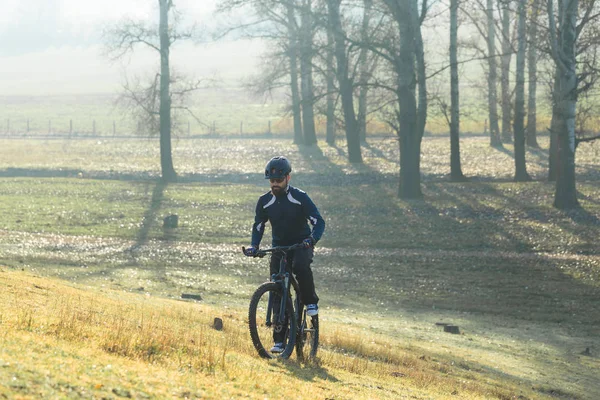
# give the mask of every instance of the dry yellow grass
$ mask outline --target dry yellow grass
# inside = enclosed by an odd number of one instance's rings
[[[198,304],[162,299],[141,295],[80,286],[5,268],[0,272],[0,398],[93,398],[116,397],[151,398],[307,398],[317,399],[380,398],[517,398],[540,398],[527,389],[494,376],[453,367],[454,361],[432,359],[432,355],[404,347],[389,337],[366,333],[349,325],[340,324],[322,334],[322,347],[318,364],[301,364],[295,361],[265,361],[258,357],[249,340],[244,310],[224,311]],[[216,331],[211,326],[215,315],[224,318],[224,331]]]

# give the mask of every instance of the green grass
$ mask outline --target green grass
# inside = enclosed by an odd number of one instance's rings
[[[76,138],[90,136],[94,130],[94,120],[96,135],[110,137],[114,135],[134,136],[137,131],[137,122],[115,101],[119,93],[111,94],[93,94],[38,96],[0,96],[0,133],[5,134],[9,119],[11,135],[67,134],[71,131]],[[264,99],[253,96],[243,89],[228,87],[230,88],[204,89],[199,91],[188,107],[200,121],[185,112],[181,113],[175,130],[175,136],[185,137],[189,135],[208,135],[214,125],[217,134],[225,137],[233,135],[261,135],[266,133],[271,121],[271,132],[277,134],[290,134],[293,130],[293,123],[289,115],[289,98],[284,93],[276,93],[270,98]],[[463,132],[483,132],[485,116],[478,119],[481,114],[478,104],[475,108],[463,104],[463,111],[475,117],[464,118],[461,122]],[[430,133],[438,134],[447,132],[449,128],[445,117],[439,114],[431,113],[426,130]],[[379,120],[379,115],[370,115],[368,125],[368,132],[379,134],[392,132],[387,124]],[[316,115],[317,132],[324,135],[326,124],[324,116]],[[538,119],[540,126],[548,124],[550,119],[538,109]],[[339,128],[338,135],[344,136],[343,128]],[[29,132],[27,132],[27,123],[29,119]]]
[[[116,102],[118,92],[113,95],[103,94],[40,96],[12,96],[0,97],[0,132],[5,134],[8,120],[10,120],[10,130],[13,135],[27,135],[27,123],[29,119],[29,135],[49,134],[68,134],[72,130],[73,136],[82,137],[91,135],[95,131],[96,135],[110,137],[116,135],[134,136],[137,131],[137,124],[122,106]],[[189,108],[199,120],[185,112],[181,113],[174,131],[176,136],[188,136],[188,121],[190,135],[207,135],[214,125],[217,134],[222,135],[240,134],[265,134],[271,121],[271,132],[290,132],[290,121],[286,116],[284,104],[278,99],[263,103],[260,99],[253,98],[242,90],[233,88],[223,88],[218,90],[206,89],[199,92],[195,100],[188,104]],[[240,121],[243,125],[240,133]]]
[[[182,293],[201,293],[205,305],[243,315],[252,290],[266,278],[265,260],[249,260],[240,255],[239,246],[248,243],[255,202],[267,187],[260,171],[271,154],[290,155],[294,171],[292,183],[308,191],[327,221],[326,233],[318,248],[313,270],[322,302],[325,352],[400,360],[404,353],[379,348],[375,343],[390,341],[417,361],[422,354],[436,362],[416,380],[437,382],[423,387],[431,397],[445,397],[437,388],[439,376],[465,373],[480,385],[490,379],[508,390],[482,396],[501,399],[521,389],[528,399],[561,394],[563,398],[594,398],[600,391],[595,378],[599,372],[597,327],[600,323],[600,255],[597,248],[600,188],[595,147],[582,145],[578,152],[578,188],[583,210],[561,212],[551,207],[554,186],[544,180],[546,164],[545,150],[528,152],[528,171],[538,180],[530,183],[511,183],[513,165],[509,149],[503,152],[489,148],[485,140],[470,138],[463,139],[464,172],[474,178],[470,183],[451,183],[448,179],[448,140],[428,137],[423,145],[423,201],[403,201],[396,198],[398,144],[392,139],[369,141],[363,167],[346,163],[344,143],[332,148],[320,142],[320,149],[293,147],[285,140],[183,140],[176,142],[174,155],[181,182],[164,186],[151,179],[158,175],[156,143],[148,141],[1,141],[0,146],[0,264],[45,276],[59,277],[78,285],[133,293],[134,298],[179,298]],[[358,374],[364,366],[354,358],[329,359],[330,367]],[[451,322],[460,326],[463,335],[445,335],[435,322]],[[162,229],[162,218],[178,213],[180,226],[176,229]],[[347,397],[377,397],[376,390]],[[592,357],[579,354],[590,347]]]

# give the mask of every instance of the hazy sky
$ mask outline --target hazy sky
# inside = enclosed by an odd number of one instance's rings
[[[121,81],[123,65],[109,63],[102,53],[101,31],[104,26],[126,17],[157,21],[158,1],[154,0],[2,0],[2,10],[0,17],[0,93],[4,95],[16,94],[35,95],[81,92],[105,92],[117,89]],[[233,80],[242,78],[254,64],[256,58],[262,51],[262,43],[222,42],[201,46],[185,44],[175,47],[172,52],[173,64],[177,69],[201,76],[217,73],[226,79]],[[213,14],[214,7],[218,0],[175,0],[176,7],[190,20],[213,28],[218,21]],[[141,72],[151,70],[156,56],[149,51],[139,51],[131,59],[127,70]]]

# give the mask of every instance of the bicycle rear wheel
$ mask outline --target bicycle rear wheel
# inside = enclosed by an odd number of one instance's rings
[[[261,285],[255,292],[252,297],[250,302],[248,318],[250,335],[253,343],[260,356],[264,358],[289,358],[293,351],[296,339],[296,317],[293,306],[292,299],[288,296],[286,303],[286,317],[283,324],[277,324],[277,319],[281,305],[282,294],[280,285],[272,282],[268,282]],[[283,352],[279,353],[271,352],[272,347],[276,341],[283,343]],[[267,317],[270,308],[271,323],[268,323]],[[269,299],[271,299],[271,305],[269,305]]]
[[[306,310],[303,310],[299,321],[298,336],[296,340],[296,351],[299,360],[310,361],[314,361],[316,358],[319,342],[319,320],[318,315],[311,317],[306,315]]]

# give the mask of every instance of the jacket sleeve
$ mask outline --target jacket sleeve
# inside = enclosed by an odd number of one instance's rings
[[[261,199],[259,199],[256,206],[255,217],[255,221],[252,227],[252,234],[251,245],[256,248],[258,248],[262,239],[265,229],[265,225],[268,220],[268,215],[266,211],[262,205]]]
[[[307,194],[306,199],[302,202],[304,211],[306,217],[309,221],[312,227],[312,232],[311,234],[317,243],[321,238],[325,229],[325,222],[318,210],[316,206]]]

